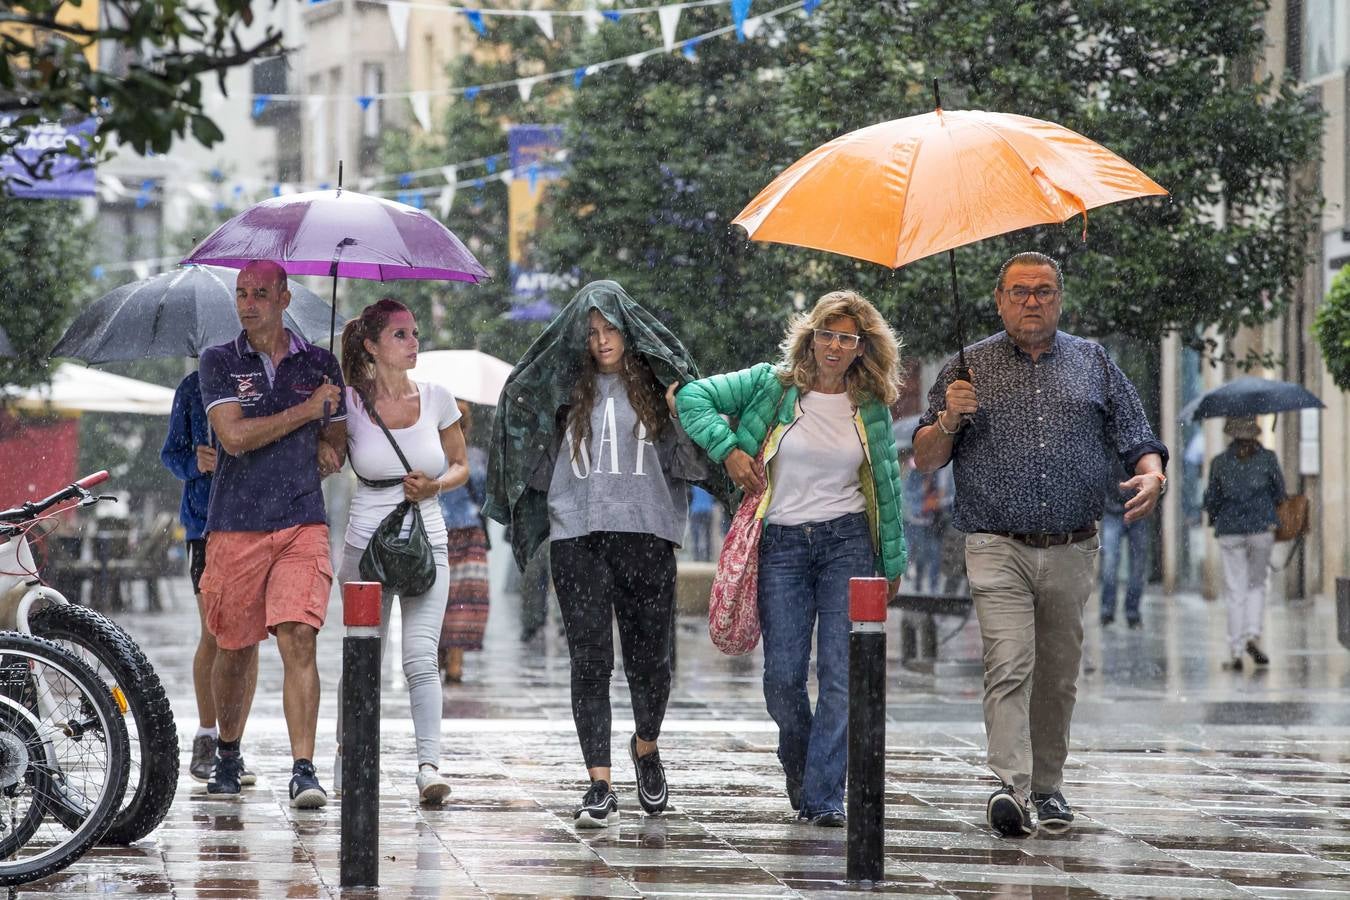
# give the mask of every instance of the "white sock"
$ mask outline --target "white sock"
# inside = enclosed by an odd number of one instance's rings
[[[199,726],[194,737],[209,736],[214,738],[218,738],[218,726],[214,726],[209,728]]]

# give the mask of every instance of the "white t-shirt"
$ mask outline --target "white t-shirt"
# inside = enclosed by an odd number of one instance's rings
[[[455,399],[448,389],[438,384],[415,382],[419,393],[419,418],[413,426],[389,429],[412,468],[435,479],[449,468],[440,440],[440,431],[454,424],[461,418]],[[365,478],[376,481],[404,476],[406,471],[383,431],[370,417],[353,388],[346,387],[349,460],[355,471]],[[402,485],[385,488],[371,488],[359,482],[351,503],[345,542],[357,548],[366,548],[378,524],[404,499]],[[433,545],[445,545],[448,539],[438,500],[433,497],[420,502],[420,509],[428,536]]]
[[[858,471],[864,460],[864,451],[855,427],[853,406],[848,393],[832,394],[809,392],[800,396],[801,414],[785,433],[769,465],[772,491],[766,522],[786,526],[828,521],[847,514],[866,511],[866,502],[859,483]]]

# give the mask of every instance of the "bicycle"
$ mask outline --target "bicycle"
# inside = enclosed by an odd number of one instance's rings
[[[178,736],[165,689],[147,658],[130,635],[106,616],[71,602],[58,591],[42,583],[26,536],[47,510],[76,499],[75,509],[116,498],[97,496],[89,490],[109,478],[107,471],[87,476],[44,499],[0,512],[0,628],[45,638],[66,647],[103,679],[126,719],[131,751],[129,782],[120,809],[101,837],[102,843],[124,845],[140,840],[154,830],[166,815],[175,796],[180,765]]]
[[[0,632],[0,885],[16,886],[50,875],[77,860],[103,834],[122,801],[129,773],[130,745],[123,714],[102,678],[72,654],[49,641],[13,632]]]

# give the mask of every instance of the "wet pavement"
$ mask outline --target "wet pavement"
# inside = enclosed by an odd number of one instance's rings
[[[194,718],[189,666],[198,621],[185,582],[178,581],[168,611],[118,617],[140,641],[169,687],[185,753],[178,798],[163,827],[134,847],[96,849],[65,872],[21,889],[24,895],[124,895],[185,898],[462,897],[824,897],[866,889],[844,883],[844,832],[793,822],[759,689],[760,657],[725,658],[712,648],[697,618],[681,622],[679,668],[661,745],[674,807],[664,817],[646,818],[638,807],[627,752],[626,685],[615,677],[615,779],[622,811],[618,827],[586,834],[572,829],[570,812],[586,785],[570,714],[566,651],[552,626],[531,646],[519,644],[515,596],[495,597],[486,652],[468,656],[464,684],[445,687],[446,771],[454,791],[442,809],[422,809],[415,803],[413,737],[400,670],[386,660],[381,757],[380,890],[339,890],[340,799],[318,812],[291,810],[286,801],[289,763],[275,648],[264,648],[259,691],[243,750],[260,781],[238,800],[213,799],[185,771]],[[888,686],[886,881],[871,890],[917,897],[1350,897],[1350,652],[1336,645],[1330,603],[1275,604],[1268,613],[1270,668],[1240,673],[1224,670],[1223,610],[1192,595],[1146,598],[1144,629],[1088,627],[1087,657],[1064,793],[1079,811],[1078,825],[1070,833],[1004,841],[983,824],[984,801],[994,785],[984,765],[978,678],[950,674],[960,666],[938,665],[941,677],[892,665]],[[341,637],[340,606],[335,602],[321,640],[322,703],[317,764],[324,784],[330,784]],[[939,621],[943,660],[970,659],[979,647],[973,622]]]

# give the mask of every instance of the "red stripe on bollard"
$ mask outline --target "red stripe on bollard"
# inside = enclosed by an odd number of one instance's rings
[[[360,627],[379,627],[382,595],[382,585],[377,582],[349,582],[343,585],[343,620],[345,626]]]
[[[851,622],[885,622],[887,613],[887,604],[889,597],[889,583],[886,578],[868,577],[855,577],[850,579],[849,613]]]

